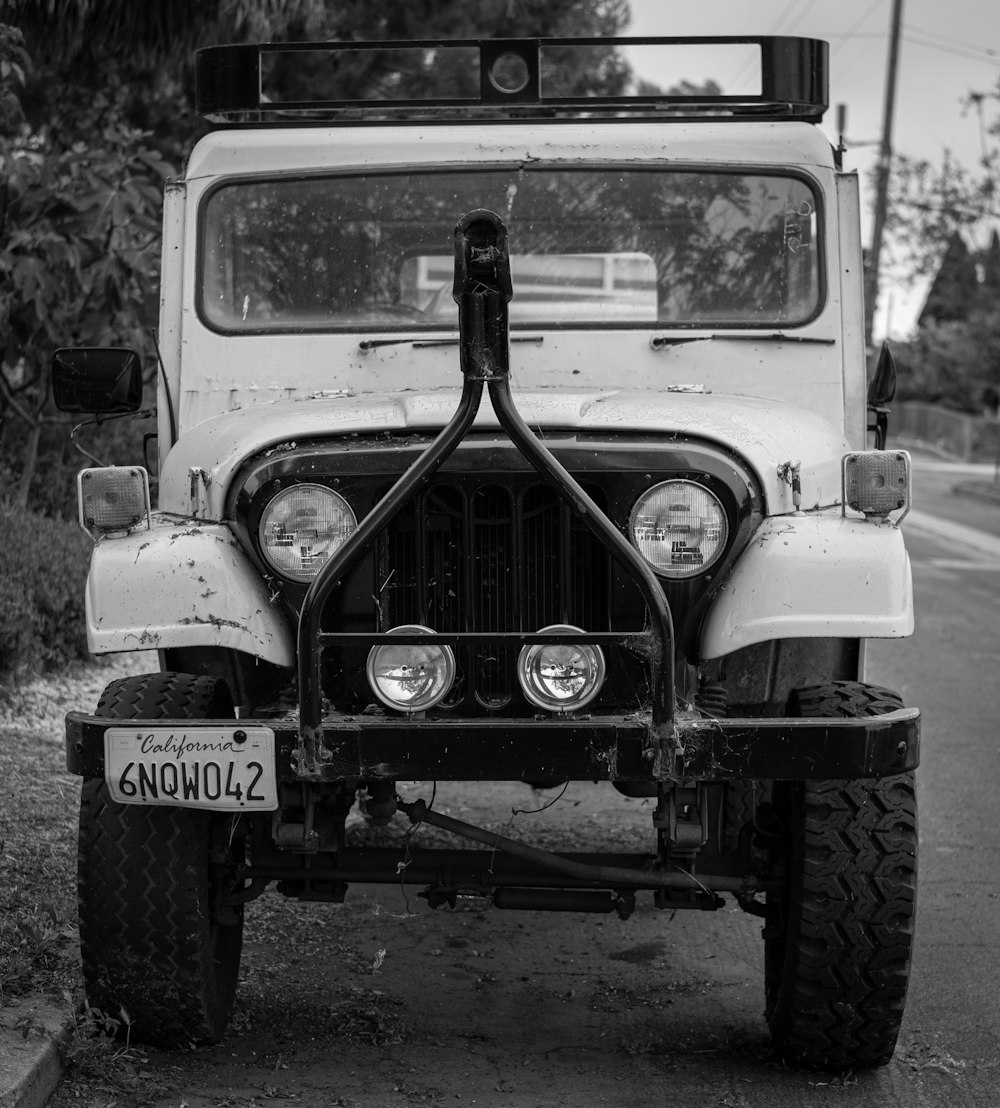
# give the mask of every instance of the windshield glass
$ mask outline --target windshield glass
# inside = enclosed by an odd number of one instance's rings
[[[817,207],[811,188],[799,177],[729,172],[702,172],[653,169],[520,167],[508,170],[446,170],[421,173],[269,179],[227,183],[213,191],[205,202],[202,223],[200,312],[208,325],[224,331],[387,330],[440,329],[457,325],[457,308],[452,298],[454,225],[462,213],[484,207],[499,213],[508,226],[514,294],[510,309],[511,326],[787,326],[808,321],[820,308]]]

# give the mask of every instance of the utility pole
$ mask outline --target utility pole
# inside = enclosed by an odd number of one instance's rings
[[[879,157],[873,232],[868,265],[865,274],[865,334],[866,348],[871,350],[873,323],[879,288],[879,267],[888,198],[888,191],[892,154],[892,133],[897,65],[901,32],[903,0],[894,0],[893,5],[888,66],[885,94],[881,145]]]

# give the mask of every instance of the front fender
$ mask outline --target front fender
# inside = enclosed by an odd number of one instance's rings
[[[295,662],[293,631],[283,610],[271,602],[267,587],[227,527],[153,513],[150,529],[133,532],[127,536],[100,539],[94,550],[87,582],[86,611],[89,650],[96,654],[190,646],[207,646],[235,649],[280,666],[291,667]]]
[[[702,658],[720,657],[742,647],[769,640],[799,637],[889,638],[910,636],[914,627],[911,568],[898,526],[825,513],[769,517],[762,522],[708,610],[701,634],[700,651]]]

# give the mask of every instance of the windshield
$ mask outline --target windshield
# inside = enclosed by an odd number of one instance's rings
[[[436,330],[457,325],[457,308],[452,298],[454,223],[466,211],[485,207],[498,213],[508,226],[514,295],[510,308],[511,326],[787,326],[808,321],[820,308],[817,207],[810,185],[798,177],[732,172],[703,172],[656,169],[518,167],[507,170],[445,170],[420,173],[243,180],[218,186],[205,201],[202,223],[200,311],[208,325],[227,332]]]

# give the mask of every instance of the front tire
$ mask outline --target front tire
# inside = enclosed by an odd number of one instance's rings
[[[764,930],[766,1014],[776,1055],[790,1065],[829,1070],[868,1069],[890,1062],[902,1019],[912,946],[916,887],[917,826],[914,775],[907,773],[883,779],[784,783],[774,796],[788,829],[790,879],[788,893],[769,902],[767,925]],[[888,690],[851,681],[797,690],[790,699],[789,714],[804,717],[880,715],[903,707],[898,695]]]
[[[221,883],[237,877],[241,840],[221,836],[210,866],[213,831],[230,819],[191,809],[121,805],[111,801],[104,779],[85,780],[81,798],[79,846],[79,904],[82,962],[88,1002],[107,1016],[120,1020],[132,1039],[160,1045],[218,1040],[224,1033],[233,1004],[242,945],[242,910],[220,914],[216,900]],[[97,714],[121,719],[156,718],[232,718],[234,705],[224,684],[213,678],[169,673],[130,677],[110,683],[100,699]]]

